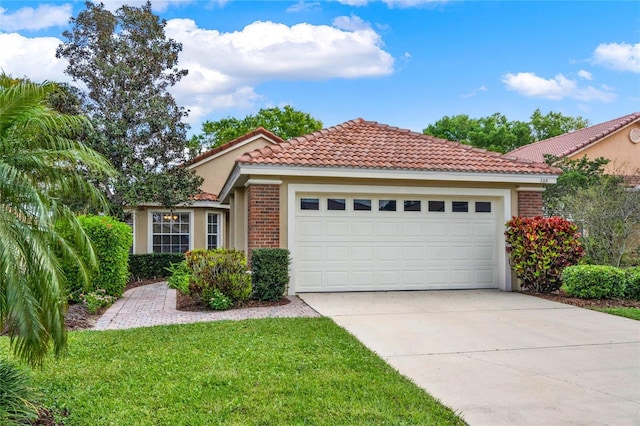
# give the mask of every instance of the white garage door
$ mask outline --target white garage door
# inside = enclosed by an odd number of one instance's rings
[[[502,236],[498,229],[498,218],[501,204],[499,198],[427,196],[316,194],[296,194],[294,266],[295,292],[358,291],[428,289],[466,289],[498,287],[498,246]]]

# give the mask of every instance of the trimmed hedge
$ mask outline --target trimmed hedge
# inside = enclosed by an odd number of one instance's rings
[[[640,300],[640,267],[633,267],[625,270],[626,285],[624,291],[624,297],[630,299],[636,300]]]
[[[563,289],[569,295],[581,298],[590,299],[599,299],[620,298],[625,295],[625,274],[624,270],[612,266],[602,265],[578,265],[565,268],[562,275]]]
[[[584,254],[584,250],[579,240],[579,236],[576,225],[565,219],[558,217],[545,218],[541,217],[526,218],[522,217],[515,217],[506,223],[507,229],[505,233],[510,262],[512,268],[522,282],[524,288],[533,289],[539,292],[551,292],[561,287],[561,275],[564,268],[576,264]]]
[[[185,256],[186,263],[192,277],[189,287],[189,295],[197,302],[204,302],[211,305],[211,298],[215,295],[214,288],[235,303],[247,300],[251,294],[251,279],[248,273],[246,257],[243,251],[231,249],[218,248],[213,250],[200,249],[188,251]]]
[[[284,294],[290,281],[289,272],[290,259],[288,250],[279,248],[260,248],[252,251],[252,270],[253,298],[262,301],[274,301],[279,300]]]
[[[65,276],[69,293],[72,300],[80,301],[80,293],[89,293],[101,289],[106,295],[118,298],[121,297],[129,277],[128,266],[129,249],[132,243],[131,229],[128,225],[108,216],[83,216],[78,217],[79,222],[90,240],[97,260],[97,267],[91,267],[89,260],[86,256],[80,257],[88,269],[89,277],[89,282],[85,283],[81,276],[77,265],[66,262],[62,266],[63,272]]]
[[[172,274],[167,269],[173,264],[179,263],[185,260],[185,257],[183,253],[151,253],[147,254],[129,254],[129,272],[132,277],[139,280],[160,278],[169,276]]]

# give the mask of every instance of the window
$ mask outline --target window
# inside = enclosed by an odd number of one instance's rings
[[[135,243],[134,216],[134,212],[129,211],[131,212],[125,212],[124,215],[124,222],[129,226],[130,226],[132,234],[132,244],[129,251],[131,253],[133,253]]]
[[[300,206],[301,210],[319,210],[319,199],[317,198],[301,198]]]
[[[379,211],[396,211],[396,200],[379,200]]]
[[[220,247],[220,215],[215,213],[207,213],[207,249],[215,249]]]
[[[404,211],[421,211],[421,201],[419,200],[405,200],[404,203]]]
[[[327,209],[330,210],[340,210],[344,211],[346,208],[346,200],[344,199],[330,198],[327,201]]]
[[[152,252],[157,253],[161,253],[172,252],[176,253],[189,251],[190,245],[190,214],[186,212],[162,212],[154,211],[152,214]]]
[[[356,211],[371,211],[371,200],[369,199],[354,199],[353,202],[353,210]]]
[[[453,201],[452,204],[452,212],[468,212],[468,202],[464,201]]]
[[[443,201],[428,201],[428,211],[431,212],[445,212],[445,202]]]
[[[475,212],[482,213],[490,213],[491,211],[491,202],[475,202]]]

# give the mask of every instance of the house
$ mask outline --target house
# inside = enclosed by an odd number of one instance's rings
[[[640,111],[602,123],[537,142],[518,148],[507,154],[518,158],[538,162],[544,162],[544,153],[571,159],[579,159],[585,156],[591,160],[601,157],[611,160],[609,164],[605,167],[605,171],[610,174],[617,174],[632,175],[640,173]]]
[[[496,153],[361,119],[357,119],[285,142],[262,128],[197,157],[189,166],[205,179],[202,190],[191,205],[168,210],[155,206],[142,206],[134,211],[135,252],[172,251],[222,246],[250,252],[257,247],[288,247],[292,258],[290,292],[487,288],[511,289],[512,276],[505,251],[504,223],[514,215],[541,215],[543,185],[555,183],[559,171],[544,164],[510,158]]]

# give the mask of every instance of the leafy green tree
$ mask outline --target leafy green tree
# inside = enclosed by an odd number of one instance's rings
[[[134,205],[144,202],[158,202],[166,207],[189,202],[190,197],[197,192],[202,181],[193,170],[178,166],[192,157],[186,135],[187,125],[182,121],[188,112],[178,106],[167,90],[188,73],[177,66],[181,44],[165,36],[166,21],[153,14],[150,2],[140,7],[122,6],[114,13],[105,9],[104,5],[86,1],[86,9],[70,20],[72,28],[62,34],[67,40],[57,48],[56,57],[67,59],[69,63],[65,72],[77,81],[82,81],[88,90],[85,108],[95,130],[86,140],[87,144],[107,157],[118,168],[119,175],[103,187],[110,201],[118,210],[124,205]]]
[[[249,115],[242,119],[229,117],[216,121],[205,121],[202,126],[202,133],[192,138],[192,145],[204,149],[214,148],[254,130],[261,126],[285,140],[287,140],[322,129],[322,122],[301,111],[296,110],[290,106],[286,106],[282,109],[277,107],[265,109],[260,109],[256,115]]]
[[[560,113],[554,112],[550,112],[545,115],[541,113],[540,109],[536,109],[530,119],[530,123],[532,136],[535,141],[544,140],[586,127],[589,125],[589,121],[580,116],[576,117],[565,116]]]
[[[503,114],[497,113],[487,117],[471,118],[467,115],[446,116],[432,124],[428,125],[423,131],[424,134],[430,135],[494,151],[505,153],[533,142],[555,136],[587,126],[589,121],[580,118],[566,117],[559,113],[550,112],[544,116],[538,108],[532,115],[529,122],[508,120]]]
[[[82,170],[90,170],[109,176],[115,172],[104,158],[76,140],[77,133],[86,126],[87,121],[84,117],[61,114],[48,106],[47,100],[58,88],[53,84],[36,84],[25,81],[17,82],[6,76],[0,74],[0,327],[6,327],[13,351],[23,360],[33,365],[39,365],[52,345],[56,354],[60,354],[66,346],[64,319],[65,302],[64,279],[60,271],[60,263],[63,258],[79,261],[79,253],[88,253],[91,261],[96,262],[90,243],[72,210],[61,202],[57,194],[68,191],[106,205],[100,191],[85,180]],[[56,230],[55,224],[62,224],[71,231],[68,238],[63,238]]]

